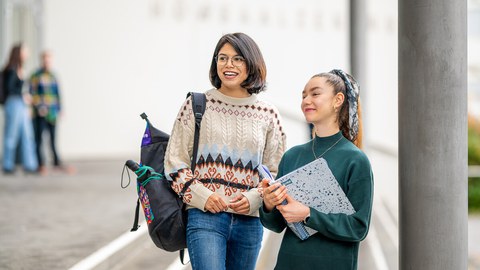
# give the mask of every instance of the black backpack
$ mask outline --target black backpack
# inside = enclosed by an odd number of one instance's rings
[[[142,139],[141,156],[141,165],[129,159],[124,165],[137,174],[137,185],[138,197],[133,228],[130,230],[135,232],[138,228],[139,210],[141,204],[148,226],[149,235],[157,247],[167,251],[176,251],[180,250],[180,256],[183,263],[183,253],[186,246],[186,215],[185,206],[181,198],[171,187],[171,182],[167,180],[164,174],[164,157],[169,138],[168,134],[155,128],[148,119],[144,112],[141,116],[147,123],[146,129]],[[192,96],[192,103],[195,119],[195,132],[193,150],[193,157],[191,163],[192,172],[195,168],[195,164],[198,148],[200,126],[206,104],[206,99],[205,94],[190,92],[187,97]],[[129,185],[124,186],[122,182],[122,188],[126,188]]]

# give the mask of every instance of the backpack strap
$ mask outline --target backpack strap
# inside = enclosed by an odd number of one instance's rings
[[[135,212],[134,223],[131,230],[130,231],[132,232],[137,231],[140,226],[139,223],[139,214],[140,204],[140,200],[138,197],[137,200]]]
[[[198,148],[200,131],[201,123],[206,107],[206,97],[204,93],[189,92],[186,97],[192,96],[192,105],[193,111],[195,118],[195,129],[193,149],[191,164],[190,169],[191,167],[192,173],[195,169],[196,165],[196,161],[198,153]],[[189,181],[185,183],[185,184],[181,191],[180,190],[179,196],[182,197],[193,181]]]
[[[201,123],[206,107],[206,97],[204,93],[190,92],[187,94],[187,98],[191,96],[192,98],[192,105],[193,111],[195,118],[195,128],[193,150],[191,163],[191,167],[192,173],[195,169],[196,165],[196,161],[198,153],[198,148],[200,131]],[[183,265],[187,265],[184,262],[185,250],[181,249],[179,252],[180,260]],[[180,194],[182,197],[185,191],[186,191],[192,182],[192,181],[186,183]]]
[[[190,92],[187,94],[187,98],[192,95],[192,105],[193,111],[195,118],[195,128],[194,141],[192,158],[191,163],[191,170],[194,171],[196,164],[196,162],[198,151],[199,136],[202,118],[206,108],[206,97],[204,93]]]

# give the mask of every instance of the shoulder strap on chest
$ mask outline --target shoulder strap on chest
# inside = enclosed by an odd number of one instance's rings
[[[191,163],[191,169],[193,172],[195,168],[198,151],[199,136],[201,123],[206,107],[206,97],[204,93],[192,92],[187,93],[187,98],[192,95],[192,105],[193,111],[195,118],[195,133],[194,138],[193,153]]]

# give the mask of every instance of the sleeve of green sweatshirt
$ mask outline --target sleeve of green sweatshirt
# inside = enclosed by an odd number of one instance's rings
[[[264,205],[263,203],[259,210],[260,218],[262,225],[266,228],[277,233],[279,233],[283,231],[287,225],[285,220],[279,211],[275,208],[271,211],[267,212]]]
[[[262,203],[262,205],[259,210],[260,220],[264,227],[272,231],[279,233],[283,231],[287,225],[286,221],[285,220],[279,211],[275,208],[272,211],[268,212],[265,207],[264,203]],[[283,176],[284,170],[283,171],[283,166],[284,158],[282,157],[278,167],[278,171],[277,178]]]

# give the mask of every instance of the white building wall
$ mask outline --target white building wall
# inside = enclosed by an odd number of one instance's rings
[[[240,31],[248,34],[258,43],[267,62],[269,90],[261,96],[277,105],[286,119],[303,120],[300,108],[301,92],[308,79],[314,74],[336,68],[348,69],[348,10],[347,1],[292,1],[222,1],[218,0],[198,1],[194,0],[104,1],[45,0],[44,19],[45,47],[53,50],[55,56],[54,63],[63,88],[64,114],[59,126],[59,148],[65,158],[98,158],[107,157],[130,158],[139,153],[140,139],[145,125],[138,115],[145,111],[158,128],[170,132],[174,119],[187,91],[203,91],[211,88],[208,76],[210,61],[216,43],[223,33]],[[305,125],[297,121],[285,121],[289,147],[304,141],[307,134]]]
[[[14,19],[12,5],[23,5],[32,8],[23,10],[34,17],[34,24],[28,24],[32,18],[27,17],[24,23],[27,43],[37,34],[38,41],[30,45],[32,54],[26,66],[30,73],[38,62],[37,53],[43,48],[52,49],[55,55],[54,63],[63,88],[64,114],[59,126],[59,149],[64,158],[97,158],[136,154],[144,124],[138,115],[144,111],[148,113],[153,123],[168,132],[186,91],[202,91],[211,87],[208,78],[209,62],[216,42],[223,33],[241,31],[253,37],[262,49],[268,68],[269,91],[261,95],[277,105],[284,116],[289,146],[303,142],[306,135],[299,106],[301,89],[312,74],[340,67],[348,70],[348,1],[305,0],[285,1],[175,0],[111,1],[37,0],[33,6],[31,0],[1,0],[1,52],[0,59],[4,66],[10,46],[21,37],[16,31],[19,22]],[[367,26],[366,81],[360,82],[365,100],[365,143],[396,153],[398,140],[397,115],[397,32],[397,1],[369,0],[367,8],[368,21]],[[479,116],[479,58],[475,49],[478,44],[478,0],[469,0],[469,112]],[[2,110],[0,124],[4,124]]]
[[[269,90],[261,95],[279,107],[283,116],[289,147],[306,141],[307,133],[300,108],[301,92],[306,82],[313,74],[337,68],[349,70],[348,30],[348,1],[307,0],[285,1],[179,0],[107,1],[43,0],[36,5],[37,29],[41,31],[40,48],[36,47],[32,51],[48,48],[54,52],[54,65],[63,89],[64,114],[59,125],[59,149],[63,158],[135,158],[139,151],[140,138],[145,126],[138,114],[146,112],[155,125],[166,132],[170,132],[174,119],[187,91],[204,91],[211,87],[208,77],[210,61],[216,43],[223,33],[242,31],[253,37],[261,48],[267,63]],[[369,0],[367,8],[366,59],[366,81],[361,82],[361,94],[365,99],[365,133],[366,143],[395,153],[397,148],[397,1]],[[8,26],[11,22],[2,20],[2,48],[10,48],[14,36]],[[31,70],[38,62],[38,55],[32,55],[26,66]],[[6,3],[26,3],[31,0],[2,0],[2,5]],[[1,55],[3,64],[7,55]],[[3,111],[0,123],[3,127]]]
[[[366,136],[370,145],[387,151],[393,153],[397,153],[398,135],[398,6],[396,0],[369,0],[367,6],[367,54],[365,58],[367,63],[366,82],[363,89],[367,99],[365,120],[368,121],[367,125]]]

